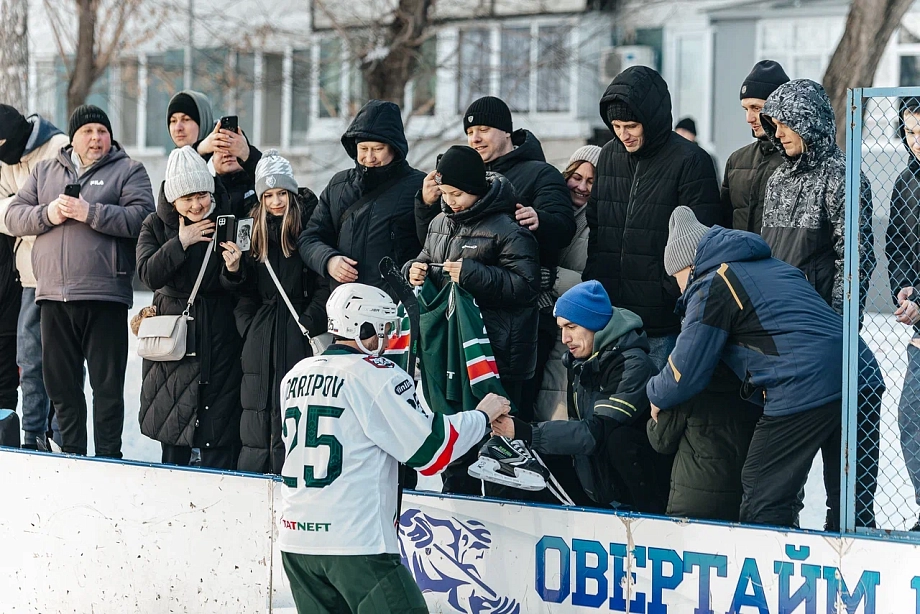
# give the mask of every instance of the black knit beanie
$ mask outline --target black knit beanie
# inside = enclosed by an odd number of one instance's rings
[[[779,86],[790,80],[780,64],[771,60],[764,60],[757,63],[742,84],[740,91],[740,99],[751,98],[766,100]]]
[[[675,127],[675,130],[679,129],[683,129],[689,132],[695,136],[697,134],[695,122],[691,117],[685,117],[678,122]]]
[[[613,123],[614,121],[629,122],[639,122],[638,118],[627,103],[619,100],[613,100],[608,104],[606,109],[608,122]]]
[[[506,103],[497,97],[485,96],[473,102],[467,109],[463,118],[464,132],[472,126],[482,125],[492,127],[508,133],[513,133],[513,126],[511,112]]]
[[[484,163],[480,155],[473,149],[467,146],[452,146],[442,155],[437,166],[436,180],[439,185],[448,185],[459,189],[464,192],[478,196],[482,196],[489,192],[489,185],[486,180]]]
[[[6,140],[0,148],[0,161],[11,166],[19,163],[32,131],[32,124],[14,107],[4,104],[0,104],[0,139]]]
[[[179,93],[172,98],[167,109],[167,124],[174,113],[183,113],[191,118],[201,129],[201,124],[199,108],[192,97],[185,93]]]
[[[85,125],[92,123],[102,124],[112,136],[112,128],[107,114],[99,107],[92,105],[83,105],[75,109],[69,120],[69,136],[72,141],[76,132]]]

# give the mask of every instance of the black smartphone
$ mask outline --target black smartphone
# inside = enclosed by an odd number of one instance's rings
[[[64,189],[64,195],[74,198],[79,198],[81,189],[81,184],[75,183],[66,185]]]
[[[221,129],[227,130],[231,131],[235,133],[238,131],[238,116],[223,116],[220,121],[220,125]]]
[[[221,253],[224,249],[219,244],[226,242],[232,242],[236,240],[235,223],[236,219],[234,215],[221,215],[216,218],[216,230],[214,234],[213,244],[216,252]]]

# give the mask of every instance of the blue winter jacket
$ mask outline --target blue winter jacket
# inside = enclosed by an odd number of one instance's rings
[[[663,409],[674,407],[703,391],[720,359],[743,381],[742,396],[763,406],[765,416],[784,416],[809,410],[842,398],[842,319],[814,289],[800,270],[772,257],[768,244],[757,234],[714,226],[699,242],[692,275],[677,308],[686,312],[676,346],[662,372],[650,380],[647,389],[650,402]]]

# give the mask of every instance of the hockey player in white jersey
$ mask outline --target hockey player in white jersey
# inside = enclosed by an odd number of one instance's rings
[[[448,416],[429,413],[419,405],[411,377],[383,355],[390,333],[398,323],[396,306],[384,291],[356,282],[337,287],[327,301],[328,329],[337,339],[323,354],[300,361],[284,378],[281,389],[284,411],[282,432],[287,454],[282,473],[284,485],[279,530],[283,562],[299,613],[420,614],[429,610],[409,571],[401,565],[394,521],[397,503],[397,466],[400,461],[428,476],[436,474],[483,439],[491,422],[511,409],[508,400],[490,393],[475,410]]]

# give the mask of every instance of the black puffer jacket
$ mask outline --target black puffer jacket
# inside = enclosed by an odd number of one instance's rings
[[[532,233],[519,225],[513,217],[516,200],[510,182],[500,175],[487,174],[491,186],[489,192],[469,209],[455,213],[446,205],[442,205],[442,213],[431,222],[424,248],[415,261],[427,263],[442,263],[448,260],[464,259],[459,285],[471,294],[479,305],[486,330],[492,346],[500,376],[510,381],[527,380],[534,374],[536,359],[537,320],[536,298],[539,288],[538,245]],[[447,278],[440,269],[429,271],[430,279],[441,288]],[[403,268],[407,272],[411,262]]]
[[[21,304],[22,289],[16,267],[13,247],[15,239],[6,235],[0,234],[0,336],[16,336],[17,332],[18,317]]]
[[[244,170],[228,175],[219,175],[215,177],[215,181],[220,181],[228,194],[230,202],[230,208],[232,212],[238,219],[249,217],[254,206],[258,204],[258,200],[256,196],[254,180],[250,174]]]
[[[724,219],[722,225],[728,228],[761,234],[763,210],[767,181],[776,169],[783,161],[782,155],[768,139],[759,139],[731,153],[727,162],[721,192]]]
[[[672,131],[671,101],[666,84],[658,73],[648,67],[633,67],[617,75],[600,101],[600,113],[605,123],[613,130],[607,118],[607,109],[613,102],[626,103],[644,127],[644,144],[636,153],[628,153],[620,140],[616,137],[604,146],[598,162],[595,181],[586,212],[589,229],[588,256],[583,280],[600,280],[614,305],[633,311],[642,318],[645,330],[651,337],[677,333],[681,325],[673,310],[680,293],[676,282],[665,272],[663,260],[670,216],[675,208],[682,205],[690,207],[702,224],[711,225],[720,222],[720,203],[718,185],[711,159],[705,151]]]
[[[239,437],[241,371],[240,366],[241,340],[233,321],[234,296],[221,286],[220,275],[224,260],[213,252],[191,313],[194,319],[189,325],[189,351],[193,347],[196,354],[173,362],[144,361],[139,420],[142,434],[163,444],[211,448],[238,445]],[[179,215],[166,198],[161,185],[156,212],[147,217],[142,226],[137,247],[138,274],[142,282],[155,292],[153,302],[158,315],[177,315],[183,312],[210,243],[197,243],[184,250],[178,238]],[[215,197],[216,206],[207,219],[231,213],[227,193],[219,189]]]
[[[706,390],[679,406],[659,412],[658,421],[649,420],[647,424],[648,436],[653,448],[662,454],[676,454],[671,475],[667,514],[673,516],[738,522],[742,496],[741,473],[756,423],[762,414],[761,408],[740,398],[741,381],[723,364],[717,371]]]
[[[255,262],[247,253],[237,276],[222,269],[224,285],[241,296],[235,310],[237,331],[243,336],[241,402],[243,410],[240,426],[242,448],[238,464],[239,471],[280,474],[284,459],[284,447],[281,435],[282,411],[279,390],[282,378],[299,361],[312,355],[310,345],[299,329],[264,264]],[[269,242],[268,257],[274,271],[311,337],[325,332],[327,324],[325,304],[329,296],[328,284],[305,265],[296,251],[289,257],[285,257],[280,243],[281,217],[268,216]],[[318,200],[311,191],[303,189],[295,200],[300,208],[302,219],[308,219]]]
[[[406,159],[408,149],[398,105],[373,99],[361,109],[342,138],[343,146],[353,159],[357,159],[357,144],[361,141],[376,141],[391,145],[397,157],[386,167],[369,168],[356,164],[355,168],[337,173],[321,194],[316,208],[298,243],[301,256],[311,269],[328,279],[333,289],[339,285],[327,272],[327,263],[333,256],[344,255],[357,261],[358,281],[390,292],[379,273],[378,263],[385,256],[389,256],[400,265],[417,255],[421,246],[416,234],[414,207],[415,195],[421,188],[425,174],[410,167]],[[351,213],[343,223],[338,234],[336,230],[345,211],[363,196],[394,177],[399,177],[397,182],[359,211]]]
[[[539,244],[541,267],[554,267],[558,265],[561,250],[568,247],[575,235],[576,225],[571,200],[571,195],[561,174],[556,168],[546,162],[541,143],[531,131],[520,129],[512,133],[512,142],[514,150],[485,165],[487,171],[500,174],[512,183],[516,197],[516,202],[537,210],[540,223],[534,234]],[[439,212],[439,208],[423,205],[420,195],[416,202],[417,228],[420,240],[424,241],[429,223]]]

